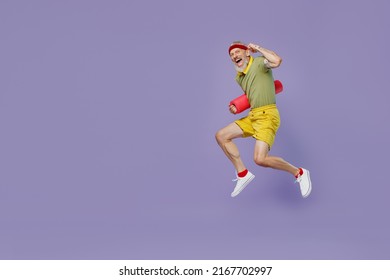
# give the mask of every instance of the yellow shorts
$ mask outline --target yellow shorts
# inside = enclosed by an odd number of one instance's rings
[[[247,137],[251,136],[258,140],[265,142],[269,145],[269,148],[271,148],[274,142],[276,133],[280,125],[280,117],[279,112],[275,104],[274,104],[252,109],[247,116],[234,122],[243,130],[243,137]]]

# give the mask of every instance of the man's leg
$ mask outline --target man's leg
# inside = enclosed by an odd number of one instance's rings
[[[268,167],[288,172],[295,176],[300,186],[301,193],[304,198],[308,197],[310,195],[312,187],[311,186],[310,174],[308,170],[302,168],[298,168],[292,165],[283,159],[279,157],[271,156],[268,155],[269,148],[268,144],[260,140],[256,140],[254,158],[255,163],[259,165],[264,167]]]
[[[216,139],[218,143],[228,158],[233,164],[237,172],[236,185],[231,195],[233,197],[237,196],[255,177],[252,173],[247,170],[244,164],[241,159],[239,151],[237,147],[232,140],[244,136],[242,129],[235,123],[232,123],[227,126],[223,128],[216,133]]]
[[[271,156],[268,155],[269,149],[269,145],[263,141],[259,140],[256,140],[254,154],[254,160],[256,164],[261,166],[264,167],[268,167],[288,172],[295,176],[299,174],[299,168],[296,167],[292,165],[283,159],[279,157]]]
[[[243,132],[239,126],[235,123],[231,123],[217,132],[215,137],[219,145],[222,149],[228,158],[233,164],[237,172],[237,173],[241,172],[246,169],[244,164],[241,159],[239,151],[237,147],[233,141],[233,139],[243,137]]]

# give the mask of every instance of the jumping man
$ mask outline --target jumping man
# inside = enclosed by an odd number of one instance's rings
[[[308,197],[311,191],[311,183],[309,171],[303,168],[296,167],[279,157],[272,156],[268,154],[274,142],[275,136],[280,124],[280,117],[276,104],[274,80],[272,73],[272,68],[278,68],[283,60],[274,52],[254,44],[246,45],[240,41],[236,41],[231,44],[228,51],[231,59],[237,72],[236,80],[246,94],[252,109],[247,116],[236,121],[219,130],[216,134],[216,140],[228,158],[233,164],[237,172],[236,185],[231,195],[233,197],[237,196],[255,177],[252,173],[248,171],[241,159],[239,151],[237,147],[232,140],[236,138],[252,136],[256,140],[254,150],[254,160],[257,165],[264,167],[268,167],[288,172],[294,176],[299,184],[301,193],[304,198]],[[231,113],[236,114],[236,107],[230,104],[229,109]],[[251,53],[261,53],[261,56],[255,57],[251,57]]]

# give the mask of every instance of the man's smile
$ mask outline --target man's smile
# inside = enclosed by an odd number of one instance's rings
[[[239,58],[235,59],[235,62],[237,66],[241,67],[243,65],[243,61],[242,58]]]

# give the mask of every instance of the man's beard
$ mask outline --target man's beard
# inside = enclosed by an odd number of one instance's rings
[[[241,59],[244,61],[242,66],[240,67],[238,67],[235,63],[234,66],[236,71],[239,72],[243,72],[246,68],[248,64],[248,59],[246,58]]]

